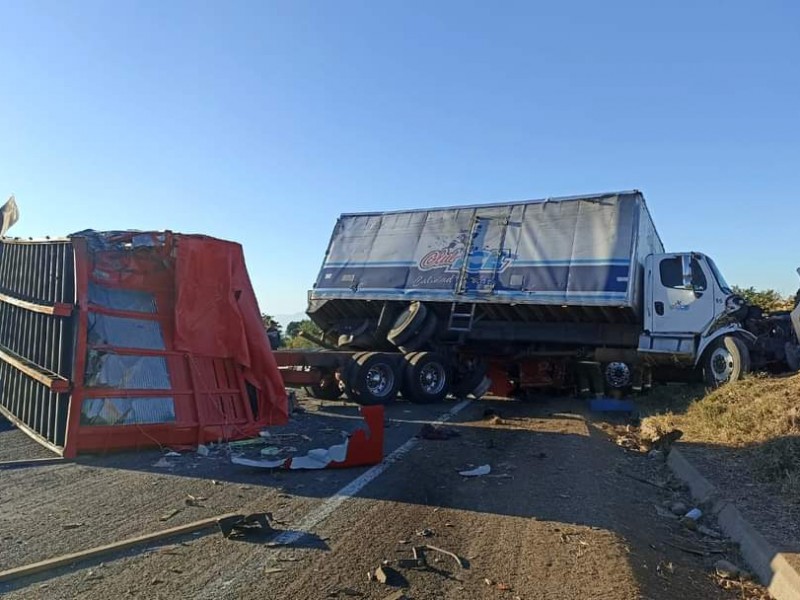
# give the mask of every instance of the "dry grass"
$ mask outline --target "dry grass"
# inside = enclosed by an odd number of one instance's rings
[[[682,393],[663,402],[659,412],[643,419],[643,429],[663,432],[677,427],[684,432],[684,441],[727,446],[739,450],[748,461],[756,479],[777,484],[785,494],[800,502],[800,375],[783,377],[766,377],[754,376],[704,395],[699,388],[685,388]],[[650,409],[654,410],[654,402],[648,402]]]

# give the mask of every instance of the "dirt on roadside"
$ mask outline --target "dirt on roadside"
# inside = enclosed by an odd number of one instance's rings
[[[717,486],[725,497],[734,502],[748,520],[752,523],[775,544],[788,551],[800,552],[800,375],[776,377],[754,376],[706,394],[702,388],[671,388],[676,392],[665,403],[659,402],[651,404],[652,415],[642,420],[642,433],[646,439],[676,429],[681,430],[680,448],[700,471]]]

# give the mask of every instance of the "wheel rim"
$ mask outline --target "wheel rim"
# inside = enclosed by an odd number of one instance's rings
[[[605,374],[609,385],[615,388],[623,388],[630,384],[631,380],[631,371],[627,364],[620,362],[613,362],[608,364]]]
[[[446,384],[446,375],[443,365],[433,362],[424,365],[419,372],[420,387],[425,394],[430,395],[435,395],[441,392],[444,388]]]
[[[710,363],[711,371],[715,381],[720,382],[725,382],[729,380],[734,370],[734,358],[731,352],[723,346],[714,350],[711,356]]]
[[[365,375],[365,385],[370,394],[376,397],[385,397],[390,393],[394,385],[395,377],[394,372],[390,366],[385,364],[375,364],[370,367]]]

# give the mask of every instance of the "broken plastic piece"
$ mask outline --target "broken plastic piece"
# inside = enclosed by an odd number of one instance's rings
[[[252,467],[273,469],[280,468],[296,470],[301,469],[341,468],[358,466],[373,465],[379,463],[383,458],[384,411],[383,406],[373,406],[361,407],[360,410],[367,428],[360,428],[353,432],[343,444],[338,444],[325,449],[312,449],[305,456],[271,460],[257,460],[240,457],[232,457],[231,461],[235,464]]]
[[[482,465],[471,470],[460,471],[459,475],[466,477],[475,477],[487,475],[492,471],[490,465]]]

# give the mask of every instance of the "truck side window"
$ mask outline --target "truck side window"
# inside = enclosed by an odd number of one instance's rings
[[[692,277],[692,283],[694,291],[705,291],[707,288],[707,280],[704,272],[700,264],[696,259],[692,259],[691,263]]]
[[[662,285],[670,288],[683,289],[682,262],[680,257],[676,257],[662,260],[660,264],[660,273]],[[699,263],[696,259],[692,259],[691,263],[692,277],[692,284],[695,291],[705,291],[707,288],[707,279]]]
[[[682,269],[680,256],[675,258],[665,259],[660,262],[660,268],[661,282],[664,287],[675,288],[683,288],[682,277]]]

